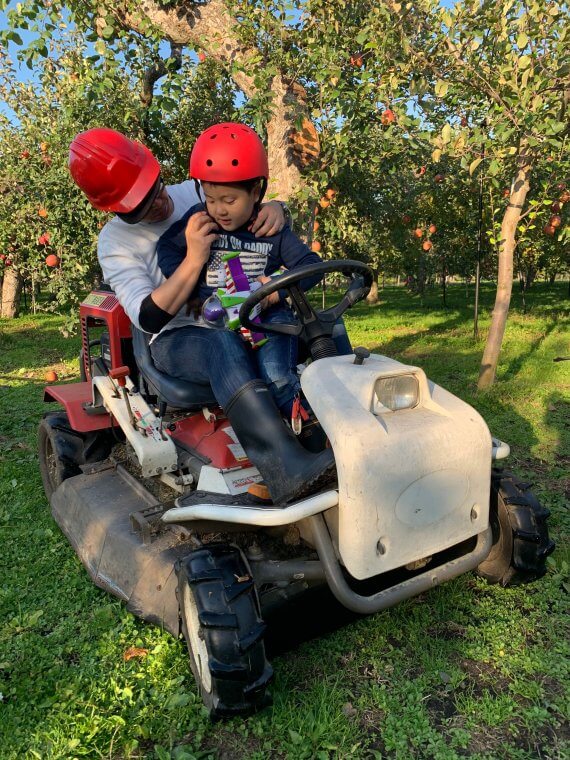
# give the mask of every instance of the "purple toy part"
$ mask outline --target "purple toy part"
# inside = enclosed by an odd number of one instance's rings
[[[225,310],[217,296],[211,295],[204,303],[202,309],[202,314],[205,321],[211,324],[213,324],[223,326],[226,314]]]
[[[250,283],[245,273],[239,256],[228,259],[225,263],[229,270],[231,278],[235,286],[235,291],[246,291],[250,290]]]

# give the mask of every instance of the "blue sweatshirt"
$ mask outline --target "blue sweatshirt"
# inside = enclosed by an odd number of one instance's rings
[[[190,298],[207,299],[218,287],[225,288],[225,275],[221,257],[230,252],[239,252],[243,269],[251,283],[261,275],[270,276],[282,267],[291,270],[301,266],[321,262],[320,257],[309,249],[286,225],[280,233],[269,237],[258,237],[244,228],[229,232],[221,231],[217,240],[212,244],[210,257]],[[187,249],[185,235],[185,229],[190,216],[205,209],[204,204],[196,204],[159,239],[157,246],[158,267],[166,277],[170,277],[186,256]],[[321,275],[301,280],[301,288],[306,291],[320,281]]]

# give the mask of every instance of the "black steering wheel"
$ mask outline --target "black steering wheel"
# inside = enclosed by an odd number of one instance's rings
[[[330,350],[331,338],[334,326],[337,321],[347,309],[366,297],[370,290],[373,280],[372,270],[364,263],[354,260],[331,260],[303,266],[275,278],[255,291],[245,300],[240,309],[239,316],[241,325],[253,331],[298,336],[307,344],[315,359],[315,350],[319,356],[336,354],[335,350]],[[339,302],[328,309],[317,311],[310,304],[305,293],[299,285],[302,280],[331,272],[339,272],[351,279],[348,288]],[[297,320],[293,323],[251,321],[251,310],[267,296],[282,289],[286,290]],[[260,319],[264,318],[261,312]]]

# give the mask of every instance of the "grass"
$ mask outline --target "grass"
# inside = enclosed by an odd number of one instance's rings
[[[565,286],[537,286],[528,298],[530,309],[525,315],[514,298],[496,385],[484,395],[474,391],[483,344],[472,340],[471,304],[461,286],[450,287],[449,308],[442,309],[438,293],[430,293],[423,306],[402,288],[385,288],[377,306],[358,305],[347,320],[352,342],[424,368],[430,377],[478,408],[495,434],[512,444],[511,469],[535,483],[535,490],[552,513],[550,530],[558,545],[546,577],[533,585],[508,590],[489,585],[474,576],[467,575],[368,619],[346,614],[324,596],[291,609],[274,620],[269,644],[276,673],[272,707],[256,716],[212,725],[206,718],[188,668],[184,643],[128,614],[120,602],[94,587],[50,516],[37,467],[36,428],[44,408],[42,397],[44,371],[54,368],[63,381],[77,377],[78,339],[63,339],[58,329],[64,320],[54,315],[26,316],[1,324],[0,535],[3,550],[0,574],[0,754],[1,758],[210,758],[261,760],[265,758],[513,758],[564,758],[570,753],[568,725],[568,566],[569,362],[552,362],[555,357],[568,355],[568,325],[564,311]],[[492,288],[484,288],[481,328],[487,330],[492,302]],[[124,656],[131,646],[146,650],[130,660]]]

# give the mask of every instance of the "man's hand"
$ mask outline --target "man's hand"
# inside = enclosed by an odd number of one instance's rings
[[[250,226],[249,230],[254,233],[256,237],[269,237],[278,233],[282,230],[285,224],[285,216],[283,208],[279,202],[275,201],[271,201],[262,205],[256,218]]]
[[[266,297],[260,302],[260,306],[261,310],[265,310],[272,305],[279,303],[280,299],[280,295],[278,291],[275,292]],[[263,285],[271,281],[270,277],[262,275],[256,279]]]
[[[218,235],[214,233],[218,229],[216,224],[206,212],[199,212],[192,215],[188,221],[185,231],[185,236],[187,247],[187,257],[204,265],[209,260],[211,245],[218,239]]]

